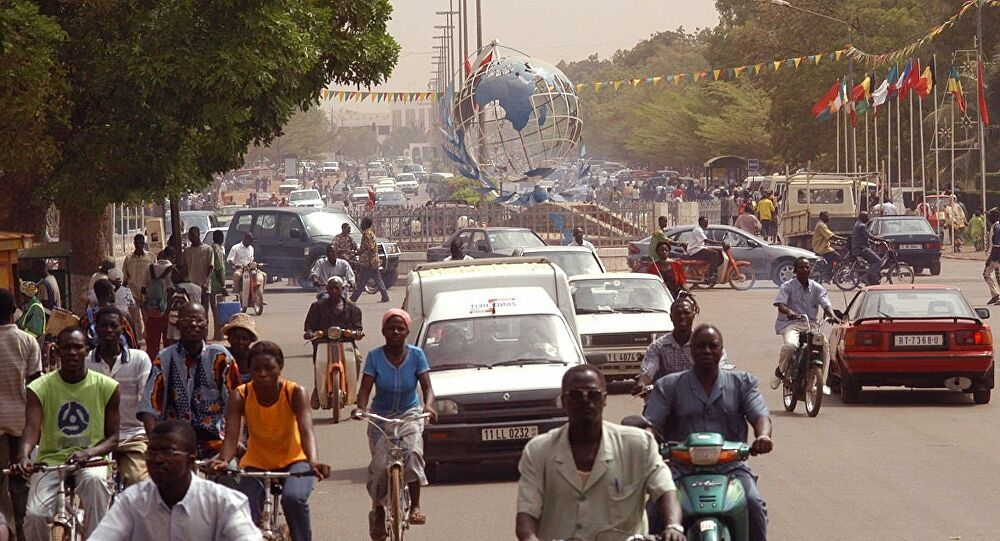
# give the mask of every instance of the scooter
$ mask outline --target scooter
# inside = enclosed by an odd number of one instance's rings
[[[240,267],[241,279],[241,289],[237,293],[237,299],[240,303],[242,312],[246,312],[249,307],[253,307],[256,316],[260,316],[263,312],[265,303],[264,300],[264,287],[266,280],[266,275],[259,269],[265,265],[252,261]]]
[[[355,342],[365,336],[363,332],[334,327],[314,332],[310,341],[316,344],[323,344],[325,355],[317,357],[317,361],[314,366],[315,389],[318,401],[313,402],[314,409],[331,409],[333,422],[340,423],[342,409],[356,402],[361,363]]]
[[[749,518],[746,495],[742,483],[737,477],[718,472],[719,465],[745,460],[751,455],[751,447],[744,442],[726,442],[721,434],[704,432],[690,434],[684,443],[668,443],[661,446],[660,451],[665,460],[694,467],[694,471],[675,480],[683,516],[683,524],[688,541],[745,541],[749,539]]]
[[[786,412],[795,412],[798,400],[803,400],[809,418],[817,416],[821,407],[829,362],[827,355],[828,344],[819,324],[811,322],[807,318],[802,321],[809,328],[803,328],[799,335],[799,344],[782,381],[783,404]]]
[[[727,282],[736,290],[748,290],[754,286],[756,277],[749,261],[735,259],[731,247],[726,243],[723,247],[723,261],[718,270],[718,279],[710,280],[709,263],[701,260],[685,259],[680,260],[684,268],[686,283],[694,287],[712,288],[719,283]]]

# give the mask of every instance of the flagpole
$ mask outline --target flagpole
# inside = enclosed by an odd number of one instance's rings
[[[836,114],[836,147],[837,173],[841,173],[840,148],[840,127],[841,117],[839,108]]]
[[[924,118],[922,106],[923,98],[919,98],[918,105],[918,110],[920,134],[920,169],[922,190],[924,194],[926,194],[927,188],[926,179],[925,162],[926,155],[925,155],[924,124],[923,125]],[[932,81],[927,84],[933,84],[933,81]]]
[[[897,138],[896,145],[897,169],[898,185],[901,191],[903,185],[902,182],[902,154],[901,125],[901,119],[900,102],[902,98],[901,93],[897,91],[896,102],[896,134]]]
[[[853,158],[851,162],[852,169],[850,170],[856,174],[858,169],[857,144],[857,137],[856,120],[851,124],[851,130],[853,153]],[[854,114],[854,118],[856,119],[856,113],[854,102],[852,100],[851,105],[851,110]]]
[[[869,145],[869,119],[866,110],[865,121],[865,172],[871,172],[870,166]]]
[[[849,119],[849,112],[845,106],[844,110],[845,116],[843,124],[844,161],[844,173],[850,173],[849,161],[850,157],[849,148],[849,133],[848,129]]]
[[[933,90],[934,100],[934,119],[935,123],[934,132],[934,147],[935,170],[935,193],[940,195],[940,167],[939,158],[940,144],[938,132],[939,130],[939,122],[938,115],[939,109],[937,91],[936,86]],[[933,57],[934,72],[937,73],[936,54]]]
[[[978,97],[982,83],[983,47],[982,10],[983,2],[978,2],[977,23],[977,38],[976,42],[977,54],[977,108],[979,119],[978,123],[979,131],[980,167],[982,195],[982,210],[985,215],[987,207],[986,188],[986,157],[985,134],[985,126],[983,120],[983,116],[984,112],[978,110]]]
[[[910,171],[910,184],[911,192],[914,187],[915,183],[914,142],[913,129],[913,108],[912,106],[914,89],[908,89],[909,129],[910,129],[909,140],[909,149],[910,155],[909,159]]]
[[[956,104],[954,95],[952,96],[951,119],[951,135],[950,156],[951,160],[950,175],[950,179],[951,193],[954,194],[955,184],[955,110]]]
[[[876,174],[881,172],[879,152],[878,141],[878,118],[877,114],[873,114],[874,136],[874,162]]]
[[[891,177],[892,169],[891,167],[892,163],[892,105],[891,100],[886,107],[887,115],[887,143],[886,154],[887,152],[886,161],[886,180],[887,186],[891,192],[892,181]]]

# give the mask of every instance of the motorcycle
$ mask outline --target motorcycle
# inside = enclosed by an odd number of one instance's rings
[[[799,344],[782,381],[783,404],[786,411],[794,413],[799,399],[803,401],[809,418],[817,416],[821,407],[826,379],[826,371],[829,365],[827,355],[827,341],[819,325],[805,319],[808,328],[802,331],[799,336]]]
[[[687,284],[696,287],[712,288],[719,283],[727,282],[736,290],[748,290],[754,286],[756,277],[749,261],[736,259],[729,244],[724,244],[723,249],[723,260],[717,280],[709,280],[711,274],[708,262],[694,259],[681,259],[680,261],[683,267]]]
[[[833,282],[839,288],[845,291],[856,289],[866,284],[866,277],[870,264],[862,256],[855,256],[852,261],[839,266],[833,276]],[[910,284],[914,283],[915,272],[909,264],[898,260],[898,252],[885,242],[881,242],[887,257],[880,274],[880,281],[884,279],[891,283]]]
[[[265,264],[252,261],[240,267],[241,283],[241,288],[236,294],[236,300],[240,302],[242,312],[246,312],[249,307],[253,307],[255,315],[259,316],[263,313],[265,304],[264,297],[264,286],[266,282],[266,276],[264,272],[260,270]]]
[[[362,363],[355,342],[365,336],[363,332],[335,327],[313,332],[310,341],[317,345],[324,345],[324,356],[318,356],[314,368],[315,395],[313,402],[313,409],[331,409],[333,422],[340,423],[342,409],[356,402]]]
[[[745,541],[749,539],[749,518],[746,494],[741,481],[735,476],[718,472],[717,467],[724,464],[745,460],[751,455],[751,447],[744,442],[726,442],[720,434],[704,432],[690,434],[684,443],[669,443],[661,445],[660,452],[664,459],[681,464],[693,466],[694,471],[675,480],[683,517],[683,524],[688,541]]]

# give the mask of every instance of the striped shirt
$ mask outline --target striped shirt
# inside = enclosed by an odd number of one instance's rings
[[[37,340],[18,328],[15,324],[0,325],[0,434],[20,436],[24,427],[26,403],[26,378],[41,371],[40,349]]]

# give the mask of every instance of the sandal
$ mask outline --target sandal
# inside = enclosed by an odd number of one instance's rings
[[[369,511],[369,535],[372,541],[385,541],[387,538],[387,534],[385,530],[385,525],[384,516],[380,520],[376,520],[376,515],[375,511]]]
[[[422,525],[426,524],[427,519],[425,515],[418,511],[416,512],[411,512],[409,521],[411,525]]]

